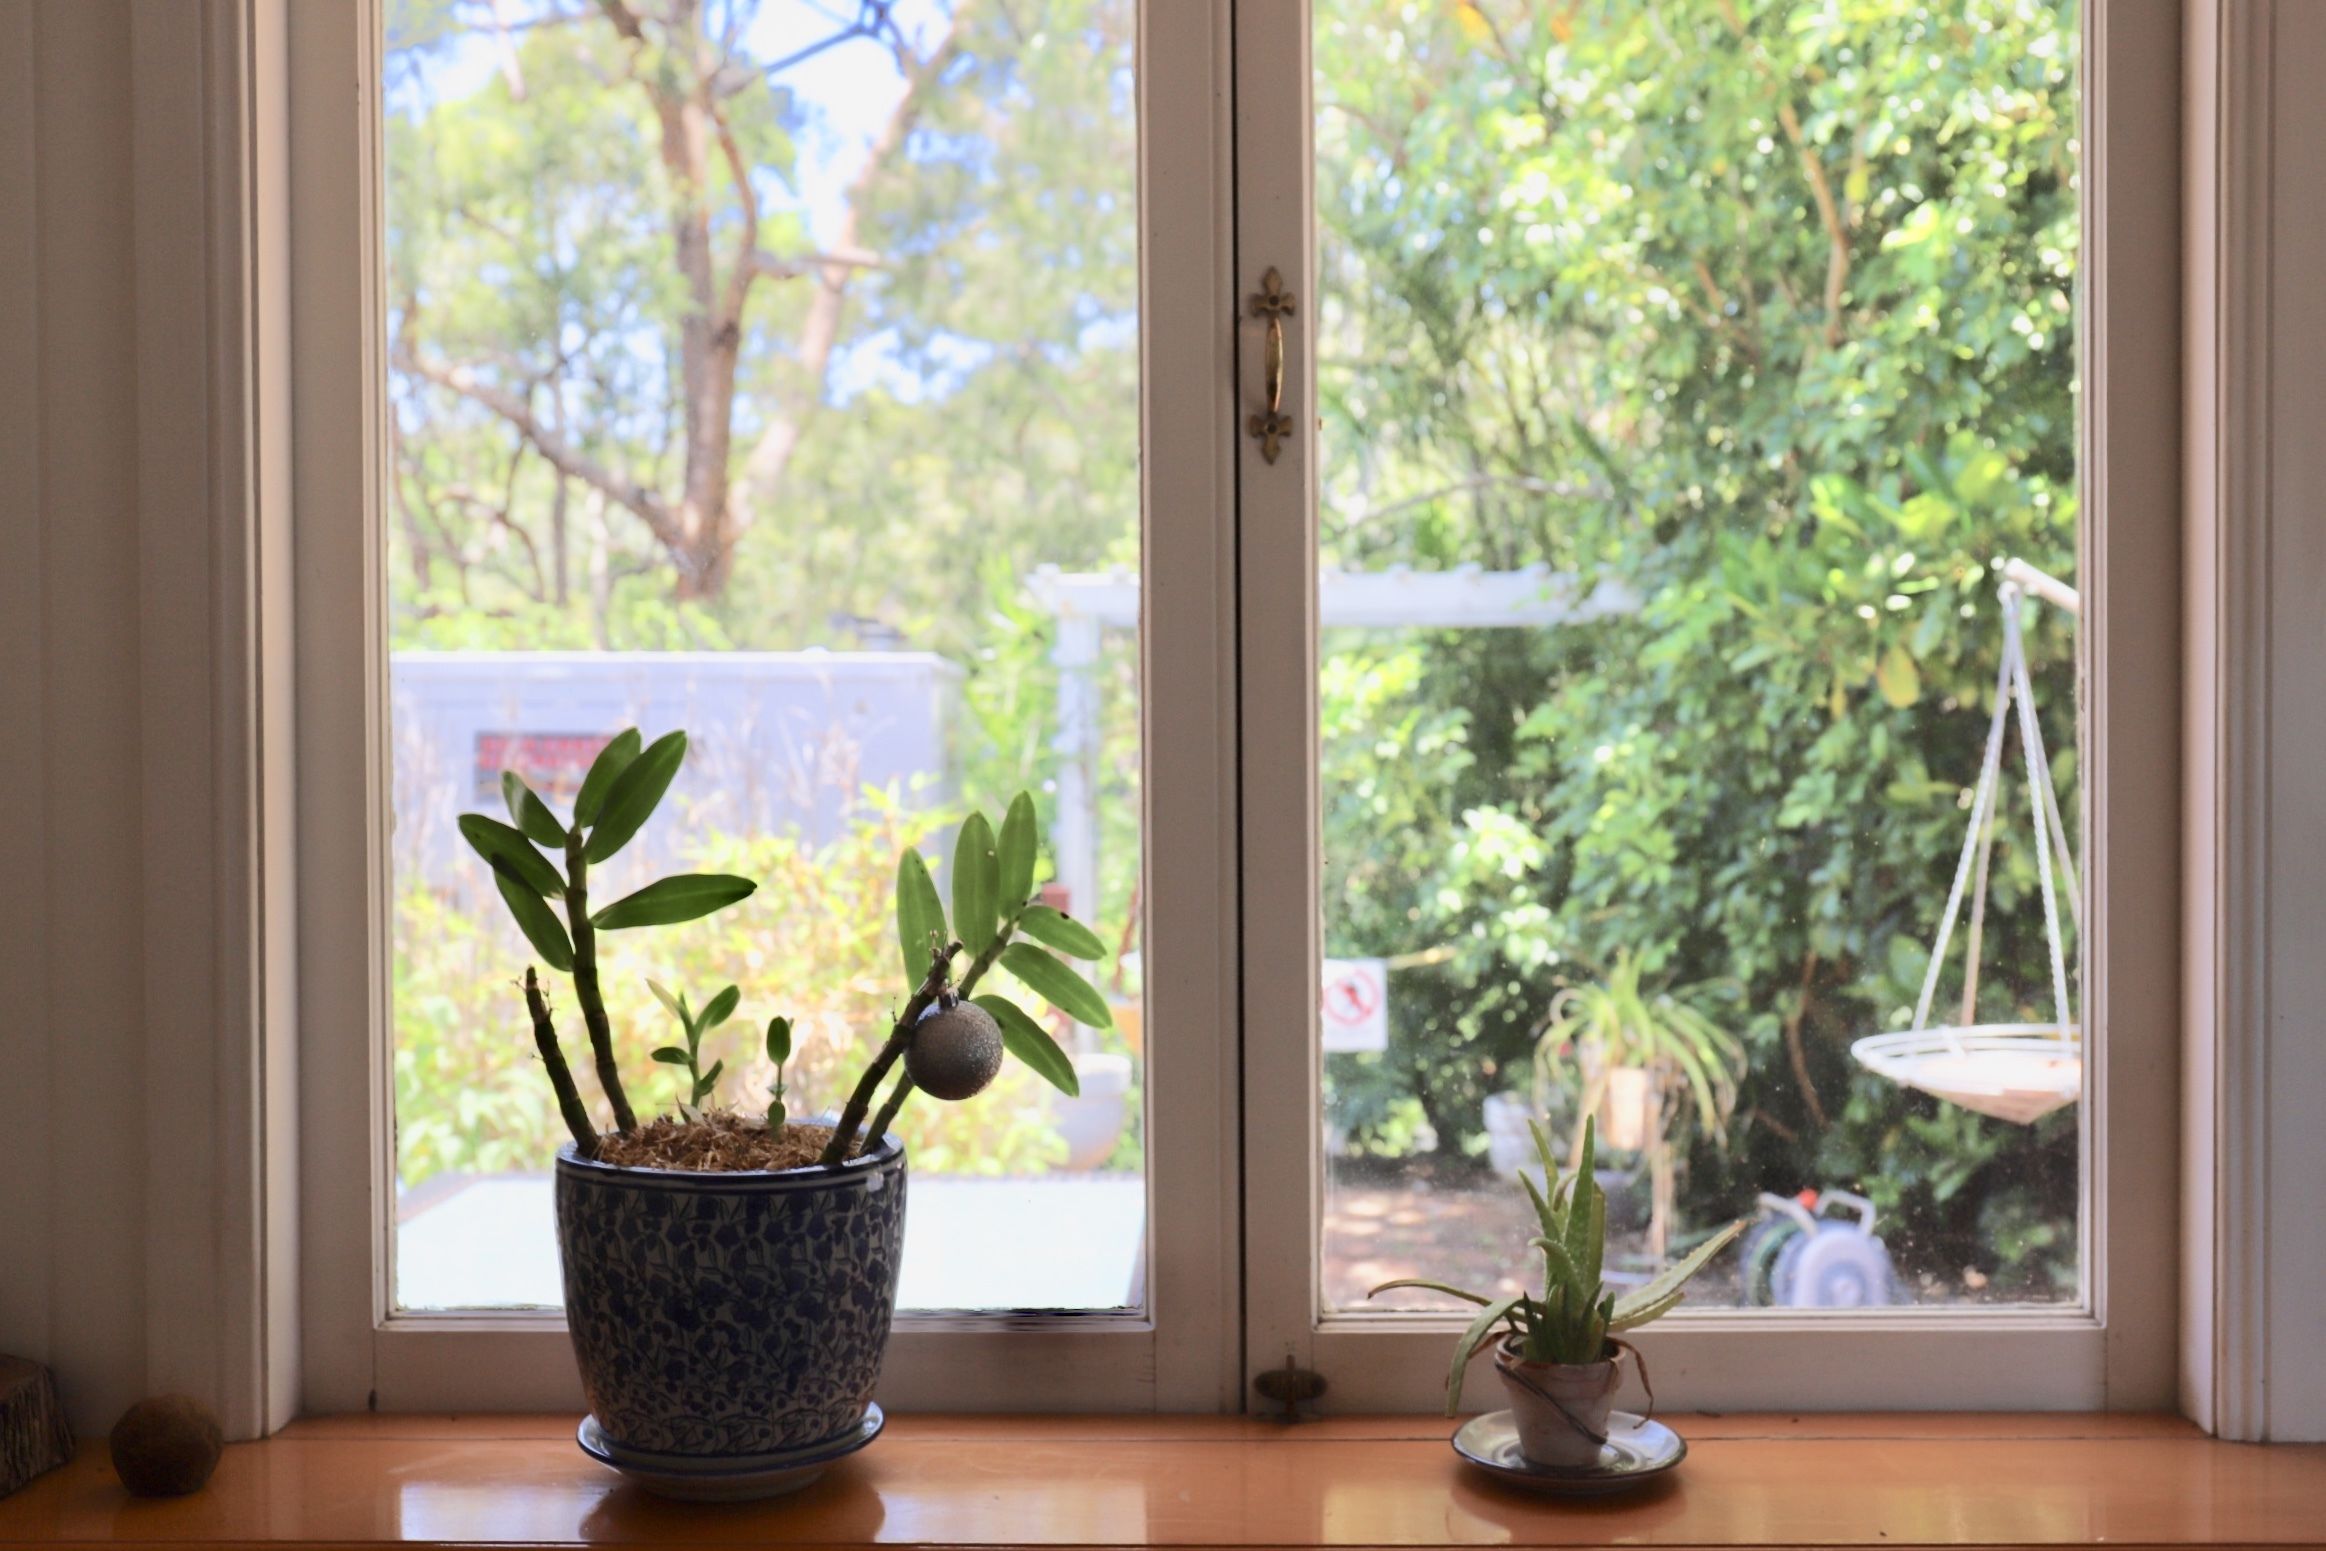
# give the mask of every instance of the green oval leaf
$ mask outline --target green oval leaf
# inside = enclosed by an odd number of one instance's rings
[[[951,880],[954,930],[961,938],[965,951],[973,956],[984,951],[996,934],[999,880],[995,836],[983,813],[973,813],[961,824],[955,852]]]
[[[1011,1000],[993,993],[974,997],[972,1001],[994,1018],[1001,1030],[1006,1050],[1067,1096],[1079,1096],[1079,1079],[1068,1057],[1045,1030]]]
[[[771,1019],[768,1025],[765,1046],[768,1059],[779,1066],[790,1060],[792,1048],[792,1025],[790,1019],[779,1016]]]
[[[683,1024],[691,1024],[691,1018],[686,1009],[683,998],[676,996],[657,981],[649,978],[646,982],[650,990],[669,1013]]]
[[[731,984],[715,996],[703,1011],[699,1023],[699,1029],[706,1031],[727,1021],[734,1013],[739,1002],[739,989]]]
[[[592,924],[605,931],[672,924],[700,918],[750,896],[757,889],[755,881],[731,875],[709,874],[689,874],[658,880],[592,914]]]
[[[642,736],[636,727],[619,732],[600,750],[586,775],[575,801],[575,817],[577,825],[585,827],[595,823],[612,785],[639,755],[643,746]]]
[[[497,873],[511,876],[543,897],[562,894],[565,884],[561,874],[517,829],[485,815],[462,814],[456,824],[463,838]]]
[[[648,745],[613,781],[604,798],[602,810],[591,829],[585,855],[589,863],[602,863],[618,853],[653,813],[683,763],[688,741],[684,731],[674,731]]]
[[[1878,662],[1875,672],[1876,685],[1884,701],[1895,709],[1908,709],[1915,705],[1921,696],[1921,677],[1915,660],[1902,644],[1893,644]]]
[[[686,1065],[690,1062],[690,1055],[684,1048],[673,1046],[665,1046],[654,1050],[652,1058],[657,1062],[665,1064]]]
[[[573,950],[564,925],[539,895],[496,866],[495,873],[496,885],[521,930],[535,949],[557,971],[569,973],[574,969]]]
[[[532,791],[516,771],[503,771],[502,788],[504,800],[514,822],[528,840],[547,848],[562,849],[566,840],[565,831],[542,799]]]
[[[901,854],[898,868],[896,910],[899,946],[908,986],[918,989],[930,969],[933,950],[943,946],[945,923],[943,908],[926,864],[916,850],[909,849]]]
[[[1080,1022],[1098,1028],[1112,1027],[1111,1013],[1102,995],[1077,973],[1042,950],[1026,943],[1013,943],[1002,952],[999,963],[1039,995]]]
[[[1106,951],[1104,944],[1090,929],[1070,916],[1046,905],[1030,905],[1019,915],[1019,930],[1026,936],[1070,957],[1087,960],[1102,959]]]
[[[1015,911],[1031,897],[1037,856],[1038,836],[1036,811],[1031,796],[1021,791],[1011,801],[1000,830],[996,847],[998,901],[1003,912]]]
[[[780,1098],[770,1101],[766,1113],[768,1131],[780,1133],[786,1123],[787,1109],[785,1104]]]

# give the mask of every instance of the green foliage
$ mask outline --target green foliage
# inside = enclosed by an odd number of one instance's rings
[[[683,731],[672,731],[646,747],[615,776],[607,788],[601,813],[589,827],[585,855],[592,865],[605,862],[622,849],[655,811],[684,761],[688,738]]]
[[[680,854],[690,868],[759,878],[765,894],[785,902],[780,923],[751,905],[723,911],[678,931],[609,933],[598,944],[617,1062],[631,1075],[642,1112],[666,1112],[690,1100],[687,1069],[651,1060],[669,1025],[646,984],[765,987],[782,997],[792,1048],[781,1073],[767,1049],[728,1048],[719,1093],[733,1106],[755,1112],[783,1085],[788,1117],[835,1113],[887,1031],[866,1014],[896,982],[892,884],[897,853],[924,837],[932,821],[869,793],[836,839],[818,846],[794,836],[693,835]],[[510,973],[529,947],[490,889],[476,878],[443,893],[408,884],[395,897],[393,988],[398,1030],[394,1060],[399,1178],[410,1186],[440,1173],[538,1169],[566,1136],[550,1089],[512,1012]],[[1021,1058],[1011,1061],[975,1105],[909,1106],[895,1127],[912,1148],[915,1171],[1000,1176],[1039,1173],[1064,1158],[1046,1101],[1049,1083]],[[644,864],[626,853],[608,871]]]
[[[1026,936],[1070,957],[1086,960],[1100,959],[1107,953],[1104,944],[1082,923],[1048,906],[1033,905],[1025,908],[1019,917],[1019,929]]]
[[[555,867],[535,850],[523,832],[481,814],[463,814],[458,821],[459,831],[481,858],[498,874],[541,897],[561,896],[567,885]]]
[[[1002,951],[1000,965],[1037,994],[1081,1022],[1102,1029],[1112,1026],[1112,1016],[1105,999],[1073,970],[1054,957],[1027,943],[1013,943]]]
[[[651,993],[682,1026],[684,1045],[659,1047],[653,1053],[654,1061],[686,1068],[689,1092],[685,1108],[698,1111],[705,1106],[724,1070],[724,1059],[718,1059],[706,1070],[700,1064],[702,1036],[730,1019],[739,1005],[740,989],[731,984],[713,997],[699,1012],[692,1010],[684,993],[673,994],[657,981],[647,981]],[[771,1127],[780,1130],[781,1119],[771,1119]]]
[[[502,778],[503,796],[512,818],[526,839],[540,846],[562,848],[566,837],[564,829],[546,805],[515,771],[505,771]]]
[[[974,957],[984,952],[994,939],[1000,923],[999,872],[994,831],[982,813],[973,813],[961,824],[952,868],[953,926],[960,934],[964,950]]]
[[[1699,1124],[1717,1142],[1736,1099],[1736,1071],[1744,1056],[1741,1040],[1668,991],[1651,994],[1642,989],[1641,957],[1620,949],[1605,979],[1569,986],[1552,999],[1550,1021],[1537,1045],[1537,1071],[1548,1081],[1555,1081],[1556,1064],[1571,1046],[1586,1049],[1596,1057],[1594,1079],[1587,1084],[1580,1110],[1585,1114],[1596,1113],[1611,1067],[1646,1068],[1690,1100]]]
[[[623,730],[610,739],[594,759],[575,798],[575,820],[577,825],[587,826],[594,824],[615,782],[639,756],[643,749],[642,733],[635,727]]]
[[[1025,901],[1032,895],[1038,840],[1038,826],[1033,801],[1029,794],[1020,791],[1009,804],[997,843],[997,896],[1005,901]]]
[[[518,882],[508,873],[495,869],[495,882],[499,893],[526,939],[552,968],[570,974],[575,969],[575,953],[565,926],[536,893]]]
[[[942,904],[925,861],[916,850],[906,850],[898,859],[896,885],[897,939],[907,986],[918,985],[928,970],[931,954],[943,946],[946,939],[946,923]]]
[[[765,1048],[766,1057],[775,1069],[769,1102],[765,1113],[767,1129],[772,1133],[780,1134],[787,1120],[784,1069],[792,1050],[792,1026],[789,1019],[778,1016],[770,1020],[766,1031]]]
[[[1079,1096],[1079,1078],[1071,1063],[1046,1030],[1008,998],[989,993],[970,999],[994,1018],[1001,1029],[1006,1050],[1066,1096]]]
[[[1680,1207],[1693,1221],[1721,1220],[1754,1190],[1848,1185],[1883,1204],[1891,1247],[1927,1275],[1978,1267],[2034,1298],[2073,1294],[2073,1117],[2025,1129],[1952,1111],[1855,1070],[1848,1040],[1904,1021],[1955,850],[2000,646],[1995,571],[2012,555],[2068,577],[2075,562],[2076,7],[2067,0],[1974,0],[1962,6],[1695,0],[1547,7],[1486,3],[1414,22],[1359,5],[1328,7],[1318,25],[1322,545],[1327,562],[1356,567],[1549,564],[1628,582],[1643,608],[1552,632],[1421,632],[1330,639],[1322,688],[1329,951],[1393,958],[1391,1049],[1327,1059],[1328,1103],[1360,1147],[1392,1144],[1414,1099],[1439,1135],[1478,1145],[1478,1102],[1528,1062],[1550,975],[1631,955],[1651,982],[1723,988],[1746,1054],[1732,1112],[1688,1161]],[[2005,1021],[2038,1002],[2046,976],[2033,855],[2004,836],[1979,1017]],[[2031,609],[2027,647],[2065,809],[2074,812],[2074,622]]]
[[[1481,1150],[1480,1101],[1525,1079],[1556,977],[1630,956],[1649,984],[1722,988],[1721,1022],[1746,1052],[1733,1108],[1686,1163],[1682,1215],[1718,1221],[1755,1189],[1847,1184],[1878,1202],[1902,1262],[2043,1297],[2074,1291],[2075,1116],[2016,1129],[1877,1082],[1851,1067],[1848,1039],[1903,1020],[1956,845],[1996,658],[1995,565],[2014,554],[2066,578],[2075,567],[2076,13],[2074,0],[1700,0],[1412,7],[1342,0],[1317,14],[1321,552],[1335,566],[1567,567],[1632,586],[1642,610],[1550,631],[1335,632],[1320,682],[1328,951],[1392,960],[1390,1050],[1325,1059],[1328,1111],[1366,1151]],[[876,364],[821,400],[779,497],[757,515],[721,597],[689,600],[635,514],[557,471],[503,421],[399,366],[390,626],[396,646],[694,648],[847,645],[871,621],[966,667],[967,786],[998,791],[1052,772],[1056,672],[1021,578],[1035,565],[1137,564],[1135,156],[1128,0],[1031,0],[959,11],[958,53],[898,154],[865,181],[861,239],[887,262],[854,281],[839,348]],[[444,359],[484,362],[600,465],[629,472],[673,466],[674,339],[690,304],[669,259],[669,178],[612,28],[588,17],[515,36],[523,98],[495,74],[461,95],[398,101],[388,126],[395,337]],[[1092,922],[1127,914],[1138,846],[1136,643],[1104,648],[1103,898],[1072,904]],[[802,252],[809,107],[756,90],[736,99],[737,133],[765,192],[763,248]],[[2040,1005],[2044,975],[2033,857],[2000,845],[1979,1017]],[[739,425],[763,424],[799,383],[804,283],[757,291],[742,340]],[[2074,792],[2072,623],[2032,610],[2029,656],[2063,795]],[[995,840],[998,910],[1030,896],[1036,813],[1013,803]],[[423,58],[459,14],[431,0],[395,0],[390,37]],[[862,995],[895,976],[887,900]],[[591,775],[575,817],[588,826],[613,779]],[[896,564],[898,555],[974,555],[977,564]]]
[[[594,762],[577,797],[577,823],[569,830],[514,772],[504,772],[500,790],[513,815],[536,834],[562,841],[569,873],[565,876],[537,852],[526,833],[480,814],[461,814],[457,829],[493,872],[500,895],[526,939],[552,968],[571,974],[592,1049],[594,1067],[621,1131],[631,1131],[636,1121],[620,1078],[599,970],[596,931],[696,920],[748,897],[757,887],[750,879],[732,875],[692,874],[658,880],[593,914],[588,907],[587,868],[618,853],[657,808],[685,758],[686,734],[674,731],[646,746],[635,728],[614,737]],[[723,1069],[717,1062],[707,1075],[697,1071],[692,1054],[701,1030],[681,1011],[690,1032],[684,1058],[694,1085],[687,1103],[696,1106]],[[554,1070],[561,1065],[554,1025],[545,1006],[531,1014],[538,1048]],[[563,922],[543,901],[555,897],[565,910]],[[578,812],[586,803],[595,819],[584,822]],[[583,1124],[578,1102],[571,1114],[576,1127]],[[659,1050],[655,1059],[669,1063],[671,1055]],[[577,1129],[577,1143],[590,1140]]]
[[[1602,1279],[1606,1231],[1606,1199],[1595,1178],[1596,1151],[1593,1121],[1585,1118],[1575,1174],[1561,1181],[1548,1133],[1537,1123],[1531,1131],[1545,1186],[1520,1174],[1541,1231],[1529,1241],[1545,1262],[1541,1296],[1518,1294],[1496,1299],[1430,1279],[1400,1278],[1375,1286],[1368,1297],[1399,1288],[1421,1288],[1445,1293],[1481,1307],[1481,1311],[1457,1341],[1447,1386],[1447,1415],[1457,1412],[1469,1363],[1501,1327],[1516,1341],[1521,1359],[1531,1362],[1584,1366],[1612,1356],[1611,1338],[1662,1316],[1683,1301],[1685,1284],[1744,1231],[1746,1218],[1728,1224],[1643,1286],[1620,1296],[1607,1292]]]
[[[682,923],[707,915],[750,896],[758,886],[749,879],[717,874],[688,874],[661,879],[592,914],[592,923],[603,931]]]

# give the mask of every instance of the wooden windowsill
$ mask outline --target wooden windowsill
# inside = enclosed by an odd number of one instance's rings
[[[133,1501],[118,1486],[101,1441],[0,1505],[0,1545],[79,1546],[145,1542],[181,1545],[622,1544],[1185,1546],[1538,1545],[2326,1545],[2326,1448],[2221,1444],[2173,1417],[2037,1415],[1675,1416],[1692,1452],[1674,1478],[1626,1498],[1565,1504],[1509,1494],[1460,1465],[1447,1446],[1448,1423],[1433,1417],[1347,1418],[1284,1426],[1244,1417],[897,1417],[880,1440],[795,1497],[735,1507],[670,1505],[623,1483],[577,1451],[570,1417],[348,1417],[300,1421],[269,1442],[232,1446],[206,1491],[178,1501]]]

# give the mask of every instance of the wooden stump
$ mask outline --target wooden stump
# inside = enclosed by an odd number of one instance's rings
[[[5,1497],[35,1477],[69,1460],[74,1452],[74,1441],[49,1370],[24,1359],[0,1355],[0,1497]]]

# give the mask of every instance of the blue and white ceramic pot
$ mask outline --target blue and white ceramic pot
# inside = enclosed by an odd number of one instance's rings
[[[898,1286],[905,1215],[906,1162],[901,1142],[888,1135],[877,1148],[845,1164],[772,1173],[709,1173],[619,1167],[580,1158],[569,1143],[555,1159],[555,1205],[568,1323],[590,1409],[610,1446],[628,1453],[705,1461],[750,1460],[815,1448],[849,1436],[865,1416],[879,1379]]]

